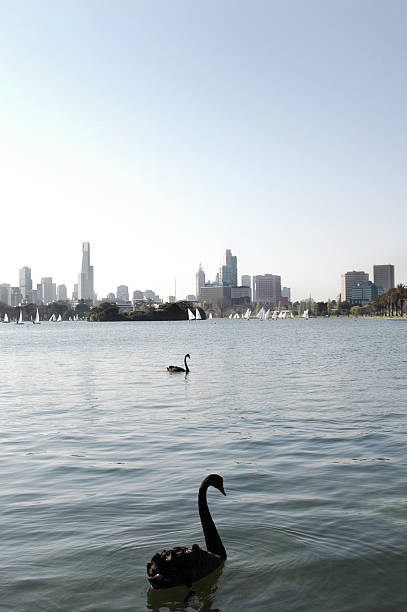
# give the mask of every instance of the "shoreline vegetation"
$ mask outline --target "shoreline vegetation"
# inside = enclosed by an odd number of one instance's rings
[[[188,308],[192,308],[190,302],[164,303],[157,308],[149,307],[144,310],[126,311],[121,312],[116,304],[108,303],[103,303],[98,306],[91,309],[88,314],[88,321],[93,322],[132,321],[173,321],[188,320]],[[201,307],[197,307],[200,313],[202,319],[206,319],[205,311]]]

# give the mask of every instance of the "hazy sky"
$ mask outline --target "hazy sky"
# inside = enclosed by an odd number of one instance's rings
[[[177,298],[195,292],[195,276],[200,260],[208,278],[213,279],[227,247],[238,257],[238,274],[281,274],[283,285],[291,286],[293,297],[335,298],[340,289],[340,273],[353,269],[371,272],[373,264],[394,263],[397,282],[407,282],[406,234],[407,222],[406,54],[407,4],[404,0],[290,0],[112,1],[91,0],[49,1],[0,0],[0,186],[1,218],[0,281],[18,285],[18,268],[30,265],[34,282],[51,275],[71,292],[81,265],[81,241],[90,241],[98,297],[125,283],[131,290],[152,288],[165,298],[172,293],[177,276]]]

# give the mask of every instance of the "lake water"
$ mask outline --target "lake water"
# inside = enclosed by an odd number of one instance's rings
[[[208,612],[318,611],[399,611],[407,609],[407,395],[406,391],[407,327],[406,321],[323,319],[273,321],[235,320],[159,323],[45,323],[39,326],[0,325],[0,472],[1,488],[0,609],[22,612],[197,610]],[[197,490],[202,479],[211,472],[222,474],[227,497],[210,488],[208,502],[229,557],[221,570],[194,585],[195,595],[185,603],[186,588],[150,592],[145,567],[153,554],[169,546],[204,544],[197,508]],[[182,364],[185,352],[191,353],[189,376],[168,374],[167,364]]]

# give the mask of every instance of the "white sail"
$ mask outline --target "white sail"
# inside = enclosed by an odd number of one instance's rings
[[[277,320],[278,316],[278,311],[276,310],[274,310],[272,315],[271,318],[273,320]]]
[[[231,319],[233,316],[233,314],[231,313],[228,318]]]
[[[251,310],[247,309],[243,317],[243,318],[248,319],[249,319],[250,315],[250,311]]]
[[[8,315],[6,312],[4,315],[4,323],[9,323],[9,320]]]
[[[35,324],[40,324],[40,320],[38,307],[36,310],[36,314],[35,318],[33,322]]]
[[[267,320],[268,320],[270,315],[270,309],[269,309],[265,312],[264,319]]]
[[[188,319],[190,320],[194,320],[195,318],[195,317],[191,310],[188,307]]]
[[[52,322],[56,321],[56,317],[54,312],[49,319],[50,322]]]
[[[292,312],[291,311],[290,314],[290,318],[292,318],[293,320],[294,316]]]
[[[22,309],[20,308],[19,318],[18,319],[17,324],[23,324],[23,320]]]
[[[212,317],[212,313],[209,313],[209,319],[210,319],[214,318]]]
[[[196,320],[201,320],[202,318],[200,314],[200,312],[198,308],[196,308],[195,312],[195,316]]]
[[[261,319],[259,320],[264,320],[265,314],[265,312],[264,307],[262,307],[256,316],[256,318]]]
[[[307,308],[305,311],[304,309],[303,318],[305,319],[309,319],[309,311]]]
[[[62,321],[62,317],[60,313],[57,319],[57,322],[61,322]]]
[[[238,313],[236,313],[233,318],[235,319],[239,319],[240,318]]]

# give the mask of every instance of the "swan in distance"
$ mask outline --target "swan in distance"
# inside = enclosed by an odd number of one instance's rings
[[[167,367],[167,370],[170,372],[182,372],[189,373],[189,371],[190,371],[186,361],[187,358],[190,359],[190,355],[188,354],[187,353],[184,357],[184,362],[185,368],[183,368],[179,366],[175,366],[171,365]]]

